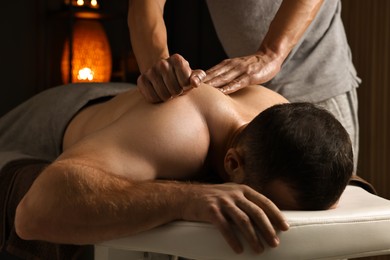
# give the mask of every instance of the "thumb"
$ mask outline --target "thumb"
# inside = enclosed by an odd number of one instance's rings
[[[197,88],[198,87],[203,83],[206,77],[206,73],[202,70],[193,70],[191,75],[190,76],[190,83],[191,87]]]

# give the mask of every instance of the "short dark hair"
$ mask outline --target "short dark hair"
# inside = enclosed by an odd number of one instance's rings
[[[281,180],[292,188],[294,193],[293,197],[301,210],[316,210],[327,209],[337,202],[345,188],[353,172],[353,155],[351,142],[348,133],[338,120],[328,111],[310,103],[288,103],[273,106],[260,113],[242,132],[239,144],[243,144],[244,156],[244,168],[247,177],[246,184],[261,191],[261,186],[266,184],[273,180]]]

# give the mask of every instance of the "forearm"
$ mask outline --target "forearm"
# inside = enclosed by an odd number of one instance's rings
[[[316,16],[324,0],[284,0],[275,16],[261,45],[259,51],[278,59],[279,59],[281,64],[301,38],[304,33]]]
[[[101,241],[131,235],[180,218],[180,208],[183,202],[184,185],[173,182],[134,182],[87,166],[73,165],[57,163],[50,166],[39,176],[19,205],[16,213],[15,224],[18,234],[25,239],[43,240],[58,243],[83,244],[91,244]]]
[[[163,11],[165,3],[165,0],[129,0],[128,19],[128,23],[130,34],[132,47],[136,57],[141,73],[145,72],[160,60],[168,58],[169,54],[167,43],[167,34],[165,24],[163,17]]]
[[[287,231],[288,227],[281,213],[274,204],[262,195],[244,185],[231,184],[217,185],[210,185],[194,184],[165,181],[136,182],[84,165],[76,165],[68,161],[62,163],[54,163],[41,173],[17,207],[15,218],[15,226],[17,234],[23,239],[30,240],[41,240],[55,243],[74,244],[93,244],[103,241],[135,234],[175,220],[199,221],[212,223],[218,228],[226,240],[236,252],[242,252],[242,245],[231,225],[230,220],[236,225],[256,252],[260,252],[263,246],[255,229],[260,230],[262,235],[270,246],[278,246],[278,241],[275,228]]]

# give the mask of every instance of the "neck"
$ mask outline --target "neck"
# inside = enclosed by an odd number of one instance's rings
[[[225,156],[228,150],[233,147],[236,147],[239,139],[240,135],[247,125],[247,123],[243,123],[233,128],[232,129],[226,137],[226,138],[220,145],[216,145],[215,147],[215,151],[214,155],[211,159],[218,174],[224,181],[228,182],[230,181],[227,176],[224,165],[224,162]]]

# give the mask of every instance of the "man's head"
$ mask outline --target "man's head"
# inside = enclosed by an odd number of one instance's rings
[[[353,170],[353,159],[352,146],[348,134],[341,124],[327,111],[309,103],[288,103],[274,106],[262,112],[253,120],[248,125],[242,132],[238,138],[236,146],[230,150],[230,155],[236,153],[236,163],[243,174],[241,181],[272,199],[279,207],[289,209],[313,210],[328,209],[336,203],[347,184]],[[225,158],[225,165],[230,161]],[[229,158],[229,151],[226,157]]]

